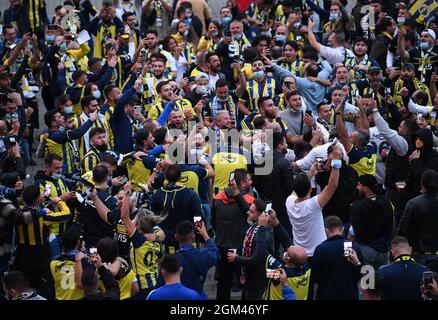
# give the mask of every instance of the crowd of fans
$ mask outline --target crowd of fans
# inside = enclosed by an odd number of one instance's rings
[[[12,300],[165,300],[208,299],[204,284],[210,270],[215,267],[216,299],[229,300],[233,291],[241,291],[244,300],[409,299],[438,299],[438,259],[438,21],[436,1],[253,0],[243,12],[240,7],[244,1],[228,0],[216,17],[205,0],[104,1],[94,5],[88,0],[66,0],[49,13],[44,0],[9,0],[10,5],[2,14],[0,53],[0,273],[4,298]]]

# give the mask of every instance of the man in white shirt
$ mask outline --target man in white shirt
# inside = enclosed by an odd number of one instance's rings
[[[332,66],[337,63],[342,63],[345,59],[355,57],[352,51],[344,47],[345,35],[338,33],[334,33],[329,36],[328,42],[333,47],[328,47],[323,45],[318,42],[312,30],[314,25],[313,21],[309,19],[308,26],[307,25],[309,43],[319,54],[329,62]]]
[[[332,168],[328,184],[318,196],[311,197],[311,193],[312,189],[310,181],[306,174],[300,175],[295,178],[294,185],[294,191],[296,196],[292,195],[287,198],[286,202],[286,206],[288,214],[292,227],[294,245],[302,246],[306,251],[309,257],[312,257],[315,249],[318,245],[327,239],[324,228],[324,224],[322,212],[323,207],[327,204],[333,195],[337,187],[339,178],[339,170],[342,165],[341,161],[343,154],[338,142],[333,151],[333,159],[330,164]]]

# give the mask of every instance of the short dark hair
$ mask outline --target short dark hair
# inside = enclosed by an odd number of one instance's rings
[[[168,273],[171,274],[175,274],[180,270],[181,266],[181,264],[178,258],[173,254],[169,254],[169,255],[164,256],[160,263],[160,270],[164,270]]]
[[[67,251],[76,249],[78,242],[80,238],[80,231],[77,227],[73,226],[69,228],[62,234],[61,239],[61,241],[63,249]]]
[[[95,268],[90,266],[88,266],[84,268],[82,273],[81,280],[82,286],[88,288],[96,286],[98,284],[99,280],[98,276],[97,276]]]
[[[151,29],[147,30],[144,34],[144,36],[147,36],[149,34],[153,34],[158,37],[158,33],[157,30]]]
[[[81,106],[83,110],[86,106],[87,108],[91,102],[91,101],[96,100],[98,100],[92,95],[86,95],[88,96],[84,96],[81,100]]]
[[[301,96],[300,92],[296,90],[291,90],[293,91],[288,92],[286,96],[286,100],[288,100],[293,96],[297,95]]]
[[[254,129],[262,129],[266,122],[266,119],[264,117],[260,116],[256,116],[253,121],[253,125]]]
[[[53,161],[57,160],[62,162],[63,160],[63,158],[56,154],[52,153],[49,153],[45,158],[45,162],[44,160],[45,165],[49,165],[48,166],[52,165]]]
[[[312,50],[306,50],[308,51],[303,51],[303,55],[302,58],[305,59],[310,59],[316,61],[318,61],[319,57],[318,59],[318,53],[316,51]]]
[[[416,120],[412,119],[407,119],[403,120],[404,125],[409,131],[411,135],[418,130],[418,127],[416,123]]]
[[[154,131],[153,135],[155,143],[158,145],[164,144],[165,140],[166,137],[168,132],[167,128],[163,127],[161,127]]]
[[[272,100],[272,98],[267,96],[262,96],[264,97],[260,97],[258,100],[257,105],[259,109],[262,107],[263,107],[265,101]]]
[[[99,162],[100,163],[106,163],[110,165],[111,166],[117,166],[117,161],[115,157],[111,154],[107,153],[105,154],[103,154]]]
[[[100,183],[98,184],[105,182],[107,179],[109,174],[108,169],[106,166],[100,165],[95,166],[92,171],[93,176],[93,180],[97,183]]]
[[[327,217],[326,217],[324,221],[324,227],[330,230],[339,229],[341,229],[343,226],[342,220],[337,216],[332,215]]]
[[[228,83],[226,79],[218,79],[216,82],[215,87],[216,89],[221,88],[229,85],[228,84]]]
[[[429,194],[435,196],[438,192],[438,172],[432,169],[426,169],[422,175],[421,180],[421,186],[424,187]]]
[[[325,105],[329,105],[330,104],[326,101],[324,101],[320,102],[320,103],[316,105],[316,109],[318,113],[320,112],[320,108]]]
[[[309,76],[313,77],[317,77],[319,72],[319,69],[317,65],[315,64],[309,64],[305,69],[306,74]]]
[[[118,257],[119,253],[119,249],[118,242],[115,240],[108,237],[102,239],[100,239],[97,244],[97,251],[102,260],[102,262],[106,262],[111,263]]]
[[[86,76],[87,74],[88,73],[82,70],[76,70],[78,71],[74,71],[72,75],[72,80],[75,82],[81,77],[85,75]]]
[[[242,168],[234,170],[234,178],[237,186],[239,186],[242,181],[246,179],[246,178],[249,173],[246,169],[240,169]]]
[[[163,86],[164,87],[166,85],[167,85],[171,82],[167,80],[165,80],[160,82],[159,82],[156,87],[156,92],[160,93]]]
[[[106,130],[104,128],[100,127],[96,127],[92,129],[91,128],[89,135],[90,140],[93,137],[98,134],[106,133]]]
[[[131,16],[135,16],[133,12],[127,12],[123,13],[122,17],[122,21],[125,22],[126,22],[127,18]]]
[[[293,149],[295,154],[296,159],[301,159],[305,157],[305,155],[313,149],[313,147],[310,143],[306,142],[302,142],[295,144]]]
[[[102,59],[101,61],[101,58],[96,57],[92,57],[88,62],[88,66],[89,68],[98,63],[101,63]]]
[[[215,51],[211,52],[210,52],[205,55],[205,61],[208,62],[209,62],[209,60],[212,56],[216,56],[220,57],[219,56]]]
[[[57,110],[48,110],[44,115],[44,121],[47,127],[51,128],[51,123],[53,122],[56,114],[60,112]]]
[[[185,220],[181,222],[176,226],[176,234],[182,239],[187,239],[190,237],[191,237],[195,230],[194,228],[194,224],[191,222],[187,220]]]
[[[354,45],[359,42],[361,42],[365,43],[366,46],[368,46],[367,40],[362,36],[358,36],[360,37],[356,37],[354,41]]]
[[[300,174],[295,177],[293,184],[293,190],[297,195],[299,198],[303,198],[309,193],[311,186],[309,179],[306,174]]]
[[[39,197],[41,196],[41,192],[39,187],[35,185],[28,185],[23,191],[22,196],[24,201],[28,207],[30,207],[34,205]]]
[[[285,134],[284,136],[283,132],[274,132],[273,135],[273,147],[274,149],[278,147],[278,145],[283,143],[285,138]]]
[[[68,100],[72,100],[71,99],[70,95],[66,94],[64,94],[60,96],[58,102],[59,100],[59,104],[61,105],[64,105]]]
[[[104,92],[103,92],[105,97],[109,97],[108,96],[111,92],[114,89],[118,87],[112,84],[110,84],[104,87]]]
[[[182,170],[181,169],[180,165],[176,164],[172,164],[167,168],[166,175],[166,179],[170,182],[176,182],[180,179]]]
[[[264,211],[266,207],[266,202],[260,199],[256,199],[253,204],[255,205],[257,211],[261,213],[264,212]]]
[[[3,279],[3,283],[6,288],[6,289],[11,290],[9,289],[14,289],[21,292],[27,290],[30,286],[29,281],[27,277],[23,272],[19,271],[11,271],[6,274]]]
[[[254,38],[252,46],[254,46],[254,47],[258,45],[261,41],[266,41],[268,45],[270,44],[271,40],[272,39],[268,36],[263,34],[261,34],[259,35]]]
[[[287,46],[291,46],[294,50],[298,52],[299,50],[299,46],[297,42],[293,41],[294,42],[288,41],[284,44],[283,48],[285,48]]]

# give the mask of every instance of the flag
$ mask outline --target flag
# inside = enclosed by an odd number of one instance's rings
[[[416,21],[422,24],[426,24],[427,21],[434,16],[438,9],[438,4],[436,0],[415,0],[409,9],[409,13],[416,19]]]
[[[237,0],[237,5],[240,12],[244,12],[246,11],[249,4],[253,2],[255,2],[255,0]]]

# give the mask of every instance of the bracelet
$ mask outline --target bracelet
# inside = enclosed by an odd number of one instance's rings
[[[154,172],[157,174],[161,173],[157,170],[159,169],[154,168],[153,171]]]
[[[333,168],[340,169],[342,166],[342,161],[338,159],[333,159],[331,162],[331,167]]]
[[[340,112],[335,112],[335,114],[334,112],[335,116],[343,114]]]
[[[355,266],[360,266],[363,264],[358,260],[356,264],[355,262]]]

